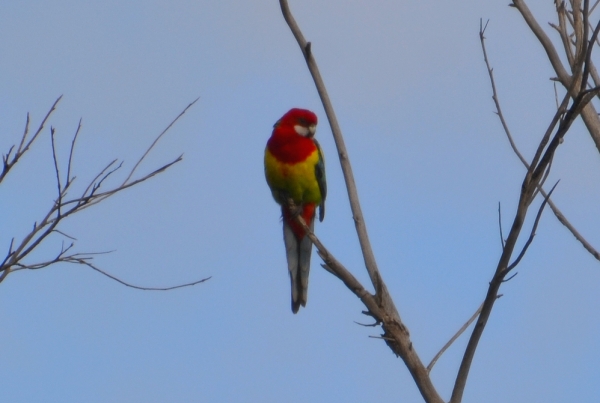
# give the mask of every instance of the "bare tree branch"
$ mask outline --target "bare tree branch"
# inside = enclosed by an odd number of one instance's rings
[[[200,99],[198,97],[184,108],[182,112],[160,133],[146,151],[134,166],[130,173],[121,185],[125,185],[131,178],[140,164],[150,152],[161,138],[187,111],[189,109]]]
[[[489,19],[483,27],[482,20],[480,18],[480,30],[479,35],[482,46],[483,53],[484,59],[488,72],[491,81],[492,91],[492,98],[496,107],[496,113],[498,116],[509,141],[511,147],[519,159],[525,164],[529,167],[524,157],[517,148],[507,123],[506,122],[502,113],[499,101],[494,78],[493,71],[489,63],[485,46],[485,31],[488,25]]]
[[[183,155],[181,155],[177,158],[169,163],[154,171],[144,177],[129,183],[133,175],[141,163],[167,131],[197,102],[199,98],[197,98],[186,106],[179,115],[175,117],[163,131],[157,136],[149,147],[141,157],[137,161],[128,175],[119,187],[103,193],[95,194],[95,191],[99,189],[102,183],[114,170],[110,172],[99,181],[95,182],[102,174],[101,172],[90,185],[87,190],[92,189],[88,197],[84,193],[81,198],[72,200],[71,202],[78,201],[85,201],[85,205],[82,209],[88,208],[96,204],[113,195],[119,191],[138,184],[167,169],[176,163],[182,160]],[[105,170],[116,161],[115,160],[109,164]],[[120,165],[115,169],[118,169],[122,166]],[[92,201],[91,196],[94,196]]]
[[[167,291],[180,288],[187,287],[202,283],[212,278],[212,276],[199,280],[174,286],[166,287],[145,287],[126,282],[111,274],[110,274],[94,265],[91,261],[95,255],[107,254],[111,252],[80,253],[76,253],[68,255],[66,253],[75,246],[73,242],[66,248],[63,247],[58,255],[53,259],[46,261],[33,264],[15,264],[16,268],[12,270],[14,272],[22,270],[39,270],[58,263],[67,263],[81,265],[88,267],[101,274],[121,284],[134,289],[149,291]]]
[[[11,169],[30,148],[42,131],[49,118],[56,108],[58,102],[62,99],[62,95],[56,99],[56,100],[42,121],[38,129],[28,141],[27,137],[29,132],[30,116],[28,113],[24,132],[19,144],[19,146],[11,159],[11,153],[14,148],[14,145],[10,148],[7,154],[3,156],[3,168],[1,173],[0,171],[0,184]]]
[[[493,69],[490,65],[487,55],[485,43],[485,29],[487,25],[483,28],[480,20],[480,41],[484,58],[491,84],[493,94],[492,98],[496,108],[496,113],[499,118],[505,133],[514,152],[528,171],[530,169],[530,165],[521,153],[515,143],[503,114],[496,87],[493,73]],[[574,236],[583,246],[587,251],[600,261],[600,254],[577,230],[568,220],[552,200],[548,198],[548,194],[542,187],[545,178],[537,189],[547,201],[554,214],[557,218]],[[557,112],[561,112],[560,115],[556,115],[552,120],[558,122],[559,118],[562,114],[561,110],[566,110],[568,96],[563,99],[560,106],[557,106]],[[547,129],[544,139],[549,138],[549,132]],[[500,223],[500,229],[503,243],[502,228]],[[545,179],[546,178],[549,171],[546,171]],[[562,8],[564,11],[564,4]],[[551,124],[550,127],[555,126]]]
[[[595,258],[600,261],[600,254],[577,230],[566,218],[550,198],[548,204],[559,221],[561,223],[568,228],[573,235],[591,255]],[[541,190],[542,197],[546,197],[547,195],[545,191]]]
[[[60,179],[60,175],[57,158],[55,143],[55,130],[52,126],[50,130],[52,155],[53,159],[56,178],[58,194],[57,205],[57,215],[60,216],[60,210],[62,206],[62,200],[63,192]]]
[[[132,180],[133,173],[157,142],[196,101],[193,101],[162,131],[139,160],[121,185],[111,187],[104,191],[100,191],[105,181],[122,166],[122,162],[116,166],[117,159],[112,161],[96,175],[79,196],[69,198],[74,177],[71,177],[74,152],[76,141],[81,128],[81,119],[72,140],[67,161],[67,172],[65,183],[62,182],[56,144],[56,131],[52,126],[50,131],[51,141],[51,148],[58,193],[57,197],[41,220],[35,222],[31,231],[19,241],[11,240],[8,252],[0,267],[0,283],[13,271],[41,269],[59,263],[67,263],[84,265],[126,286],[143,290],[159,290],[164,291],[194,285],[209,280],[207,278],[189,283],[168,287],[141,287],[126,282],[100,269],[91,262],[93,256],[100,253],[68,253],[74,246],[76,239],[60,230],[59,225],[67,218],[78,213],[87,208],[100,202],[110,196],[141,183],[163,172],[176,163],[182,160],[182,155],[144,176]],[[59,234],[68,238],[72,241],[67,247],[63,246],[60,251],[54,258],[30,263],[24,261],[40,245],[53,234]],[[55,108],[59,98],[44,119],[37,132],[31,138],[27,138],[29,123],[28,118],[24,135],[14,156],[10,158],[11,150],[4,158],[3,178],[40,134],[44,125]]]
[[[477,318],[481,311],[483,306],[483,302],[473,315],[469,319],[456,333],[442,348],[434,357],[430,363],[427,367],[427,371],[430,372],[435,364],[448,348],[458,339],[476,318]]]
[[[499,201],[498,206],[498,217],[499,229],[501,244],[503,250],[505,246],[505,241],[503,233],[502,224],[501,205]]]
[[[567,14],[565,5],[563,1],[556,1],[556,9],[558,16],[559,24],[558,28],[555,24],[550,24],[558,31],[561,38],[567,59],[571,68],[575,67],[574,66],[574,59],[575,57],[573,53],[571,40],[569,39],[569,35],[567,31]]]
[[[547,133],[551,131],[554,135],[545,135],[539,145],[535,155],[522,183],[516,213],[507,239],[493,277],[490,283],[483,306],[464,353],[456,379],[450,402],[455,403],[461,402],[474,355],[494,305],[500,287],[509,271],[509,263],[520,235],[532,198],[549,168],[555,152],[574,121],[582,112],[591,100],[590,95],[596,93],[585,90],[585,86],[578,85],[578,77],[584,77],[586,69],[585,63],[590,59],[587,44],[587,36],[585,36],[584,44],[577,48],[582,50],[577,52],[576,69],[573,73],[574,78],[570,83],[569,93],[574,100],[562,119],[557,118],[562,115],[560,108],[555,114]],[[521,13],[528,18],[525,11],[529,11],[521,0],[515,0],[513,4],[519,4]],[[588,0],[585,0],[584,10],[588,10]],[[550,59],[553,54],[548,51]],[[584,25],[588,21],[584,19]],[[586,27],[583,33],[587,33]]]
[[[511,6],[515,7],[521,14],[525,21],[544,48],[559,80],[566,89],[571,89],[572,78],[565,69],[556,50],[551,41],[534,17],[524,0],[514,0]],[[589,103],[587,103],[581,114],[583,120],[599,152],[600,150],[600,119],[593,105]],[[573,97],[577,95],[575,91],[569,90],[570,95]],[[572,3],[574,7],[581,2]],[[591,63],[589,69],[595,70]],[[575,27],[575,21],[569,22]],[[577,69],[574,67],[572,70],[574,74]],[[567,18],[570,15],[566,13]]]
[[[191,282],[168,287],[146,287],[134,285],[130,283],[124,281],[100,269],[88,261],[83,259],[73,259],[72,261],[68,261],[68,263],[71,263],[84,265],[115,281],[119,283],[128,287],[140,290],[151,291],[167,291],[196,285],[204,282],[212,278],[212,276],[195,281]]]
[[[367,314],[375,319],[377,323],[381,323],[384,333],[381,337],[395,354],[402,358],[413,377],[426,402],[442,403],[443,401],[435,389],[429,377],[428,372],[413,347],[409,332],[405,325],[391,316],[386,306],[382,306],[380,300],[366,290],[363,286],[325,247],[307,225],[301,215],[296,215],[296,220],[302,227],[317,249],[319,255],[323,260],[329,271],[342,281],[346,286],[350,290],[361,300],[368,310]],[[297,207],[292,199],[288,199],[288,208],[292,211],[298,211]]]
[[[549,193],[545,196],[544,200],[541,205],[536,216],[534,223],[531,230],[530,235],[521,251],[513,263],[510,264],[505,270],[506,274],[512,270],[518,265],[530,246],[536,233],[537,228],[543,212],[549,198],[555,189],[558,184],[558,181],[552,188]]]
[[[559,79],[564,83],[570,84],[570,77],[568,73],[565,69],[560,59],[559,55],[551,41],[539,24],[523,0],[513,0],[512,6],[518,9],[534,34],[539,40],[547,54],[549,60],[558,76]]]
[[[80,118],[77,129],[76,130],[71,143],[68,162],[67,175],[66,179],[67,183],[67,187],[72,180],[71,175],[71,171],[73,155],[74,150],[76,141],[80,132],[82,125],[82,119]]]

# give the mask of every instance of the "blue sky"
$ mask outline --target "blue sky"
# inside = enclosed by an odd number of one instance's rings
[[[201,98],[165,137],[141,168],[143,173],[184,153],[184,160],[165,173],[65,222],[64,231],[77,238],[78,251],[116,250],[95,263],[121,279],[143,286],[167,286],[212,276],[207,284],[169,292],[134,291],[83,267],[65,266],[11,274],[0,286],[0,401],[14,402],[192,402],[421,401],[406,368],[377,337],[379,329],[358,327],[353,321],[365,322],[360,301],[313,259],[308,305],[295,316],[289,310],[289,286],[278,210],[263,179],[263,148],[274,122],[292,106],[311,108],[319,117],[318,137],[327,157],[328,195],[326,220],[315,229],[322,242],[363,282],[367,283],[331,133],[299,49],[282,18],[277,1],[33,1],[0,3],[0,149],[4,154],[22,132],[27,111],[37,125],[57,97],[64,96],[50,122],[57,130],[60,154],[64,157],[80,116],[84,121],[73,166],[81,186],[113,158],[121,158],[130,169],[156,135],[193,99]],[[510,149],[495,114],[478,38],[479,18],[490,19],[487,46],[507,120],[524,154],[531,156],[555,108],[550,64],[518,13],[503,1],[307,1],[289,3],[319,64],[343,130],[378,264],[423,361],[428,362],[480,304],[500,253],[497,208],[501,202],[505,229],[510,225],[524,171]],[[464,402],[594,401],[599,399],[600,266],[550,214],[545,214],[532,247],[519,267],[517,277],[506,284],[476,354]],[[577,122],[558,151],[550,181],[561,180],[553,199],[592,244],[600,246],[598,153],[583,126]],[[51,204],[55,192],[48,130],[0,187],[0,249],[7,248],[12,237],[24,235]],[[440,360],[431,374],[440,393],[448,399],[466,340],[463,336]],[[530,5],[541,23],[554,20],[551,3]],[[59,237],[38,250],[41,259],[61,246]]]

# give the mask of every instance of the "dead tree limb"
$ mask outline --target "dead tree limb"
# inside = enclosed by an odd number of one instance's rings
[[[551,40],[539,24],[531,12],[524,0],[515,0],[510,4],[517,9],[521,14],[526,23],[537,38],[544,49],[553,68],[559,80],[565,89],[569,90],[571,86],[571,82],[576,70],[576,66],[573,66],[572,73],[569,74],[562,63],[559,55]],[[583,121],[599,152],[600,152],[600,118],[592,104],[588,103],[583,110],[581,114]],[[577,10],[577,4],[581,5],[581,1],[575,1],[573,9]],[[577,94],[570,90],[569,93],[574,98]],[[595,70],[592,62],[589,69]],[[576,30],[574,25],[575,33],[579,32],[579,25]],[[575,12],[574,15],[579,15],[579,12]],[[566,15],[570,15],[567,11]],[[574,20],[571,24],[575,24]],[[596,83],[597,87],[600,83]]]
[[[123,165],[114,160],[107,164],[80,192],[74,195],[73,184],[76,176],[72,175],[75,146],[81,129],[81,119],[70,143],[69,155],[66,165],[66,177],[62,175],[60,163],[56,149],[56,131],[54,127],[50,127],[51,150],[57,193],[44,216],[35,222],[30,232],[20,239],[12,239],[5,257],[0,265],[0,284],[12,272],[24,270],[39,270],[60,263],[78,264],[92,269],[126,286],[143,290],[167,290],[189,286],[204,282],[209,278],[169,287],[141,287],[124,281],[97,267],[93,262],[94,256],[103,253],[93,252],[69,252],[74,248],[76,239],[58,228],[66,219],[93,205],[97,204],[109,197],[141,183],[161,173],[182,160],[182,155],[144,175],[134,178],[134,173],[142,161],[154,147],[158,141],[196,101],[193,101],[158,135],[148,149],[138,160],[123,182],[119,185],[107,186],[108,181]],[[4,166],[0,176],[0,183],[39,137],[45,125],[61,98],[59,96],[42,121],[37,131],[29,138],[29,129],[30,119],[28,113],[25,129],[18,146],[12,146],[3,158]],[[45,260],[29,261],[30,255],[44,242],[50,239],[54,234],[71,240],[68,246],[63,245],[55,257]]]
[[[587,80],[592,49],[600,28],[600,24],[588,41],[587,16],[589,1],[584,0],[582,23],[583,30],[582,43],[577,49],[573,75],[569,82],[568,94],[572,100],[571,104],[565,112],[560,107],[554,115],[547,130],[539,144],[531,163],[522,182],[516,213],[502,253],[491,281],[482,308],[464,353],[456,379],[450,403],[461,403],[470,368],[478,345],[491,313],[501,285],[504,281],[506,276],[520,261],[523,254],[523,249],[512,265],[510,262],[523,227],[530,206],[541,183],[547,175],[556,151],[573,123],[582,113],[599,90],[595,88],[589,91],[584,84]],[[548,197],[546,197],[539,210],[525,247],[529,245]],[[521,1],[516,1],[512,4],[520,3],[521,10],[525,10]],[[552,60],[553,53],[548,51],[549,56]]]
[[[480,41],[485,62],[489,77],[492,90],[492,97],[496,109],[496,113],[499,118],[512,150],[527,170],[530,170],[530,165],[518,148],[514,140],[503,113],[498,94],[493,71],[488,59],[485,43],[485,30],[488,25],[482,26],[480,22]],[[591,255],[600,261],[600,253],[585,238],[564,215],[551,199],[548,198],[548,194],[541,185],[538,189],[544,198],[548,200],[548,204],[560,223],[564,225]],[[557,107],[558,110],[565,110],[568,99],[568,95],[563,100],[560,106]],[[559,14],[559,18],[564,12],[564,3],[560,3]],[[566,29],[561,35],[567,35]],[[563,32],[562,21],[560,31]],[[562,19],[567,19],[563,15]]]

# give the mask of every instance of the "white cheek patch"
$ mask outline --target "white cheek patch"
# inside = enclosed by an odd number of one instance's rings
[[[310,131],[309,129],[303,126],[299,125],[295,125],[294,128],[294,129],[296,132],[298,134],[305,137],[309,135]]]

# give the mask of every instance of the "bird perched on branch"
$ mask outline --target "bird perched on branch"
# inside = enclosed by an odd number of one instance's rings
[[[291,283],[291,306],[293,313],[297,313],[301,305],[306,305],[312,243],[297,220],[297,215],[301,216],[313,232],[317,206],[319,210],[319,221],[323,220],[325,211],[326,183],[323,154],[318,142],[314,138],[317,122],[317,116],[309,110],[294,108],[287,112],[276,122],[271,136],[267,143],[264,160],[266,179],[276,203],[281,204],[284,240]],[[296,207],[293,212],[290,206],[290,199]]]

